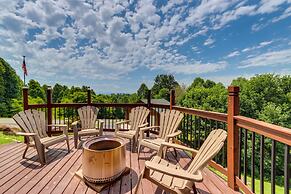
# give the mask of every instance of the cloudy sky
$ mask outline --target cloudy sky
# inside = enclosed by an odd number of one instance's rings
[[[35,79],[43,83],[51,85],[58,83],[69,85],[86,85],[91,87],[99,93],[122,92],[134,92],[143,81],[151,87],[154,78],[157,74],[166,73],[174,74],[179,83],[190,84],[193,79],[198,76],[229,84],[232,79],[239,76],[249,77],[255,74],[269,72],[281,74],[291,74],[291,0],[203,0],[185,1],[181,0],[169,1],[164,0],[160,1],[147,0],[137,1],[55,0],[0,0],[0,56],[7,60],[16,70],[18,74],[22,75],[21,69],[22,55],[27,56],[28,79]]]

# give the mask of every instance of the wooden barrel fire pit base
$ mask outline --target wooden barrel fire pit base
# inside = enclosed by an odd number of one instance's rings
[[[124,171],[126,167],[126,159],[125,144],[122,138],[111,136],[101,136],[99,137],[93,138],[87,141],[83,144],[82,167],[83,177],[88,181],[92,183],[104,183],[113,181],[121,175]]]

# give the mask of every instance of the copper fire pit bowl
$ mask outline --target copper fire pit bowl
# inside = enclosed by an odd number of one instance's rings
[[[104,183],[112,181],[117,178],[122,174],[125,169],[126,165],[126,155],[124,143],[123,139],[117,137],[111,136],[102,136],[94,138],[87,141],[83,144],[82,165],[82,170],[84,178],[88,181],[94,183]]]

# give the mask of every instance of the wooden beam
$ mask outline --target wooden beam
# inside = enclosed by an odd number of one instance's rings
[[[52,88],[49,86],[47,89],[47,113],[48,125],[51,125],[52,123]],[[51,136],[51,131],[52,127],[50,126],[48,126],[48,136]]]
[[[87,92],[87,104],[90,105],[91,105],[91,91],[90,87],[88,87]]]
[[[229,86],[228,89],[228,114],[227,119],[228,127],[227,148],[227,168],[228,186],[234,190],[238,192],[239,188],[236,182],[236,176],[238,176],[239,168],[238,170],[239,162],[238,154],[239,150],[239,127],[236,125],[234,117],[235,116],[239,114],[239,87],[233,86]]]
[[[28,101],[28,87],[23,87],[22,91],[23,97],[23,106],[24,110],[30,109],[29,108]]]
[[[170,110],[172,110],[172,109],[175,104],[175,90],[174,89],[170,91]]]

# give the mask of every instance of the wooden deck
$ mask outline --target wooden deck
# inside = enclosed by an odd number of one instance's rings
[[[27,153],[27,159],[22,159],[22,154],[24,150],[25,146],[23,143],[14,143],[0,147],[0,193],[33,193],[53,193],[57,194],[62,193],[96,193],[73,175],[81,166],[81,149],[72,149],[68,155],[65,142],[50,147],[47,151],[47,165],[43,166],[40,165],[37,159],[36,150],[32,148],[29,149]],[[130,193],[132,189],[135,187],[138,176],[143,169],[145,160],[149,159],[153,153],[145,149],[141,156],[140,160],[137,159],[137,153],[129,153],[129,144],[127,144],[127,165],[130,166],[130,159],[131,157],[132,178],[132,182],[129,175],[125,176],[109,188],[101,192],[106,194],[125,193]],[[226,182],[214,174],[209,170],[205,168],[203,175],[205,180],[201,183],[197,183],[196,186],[199,192],[204,194],[209,193],[213,193],[217,194],[222,193],[235,193],[229,188],[227,186]],[[157,186],[146,180],[143,180],[140,194],[163,193]],[[171,151],[167,154],[168,159],[175,163],[179,162],[182,167],[186,166],[190,159],[184,152],[179,152],[177,158],[175,158]],[[70,146],[73,148],[73,140],[70,140]]]

